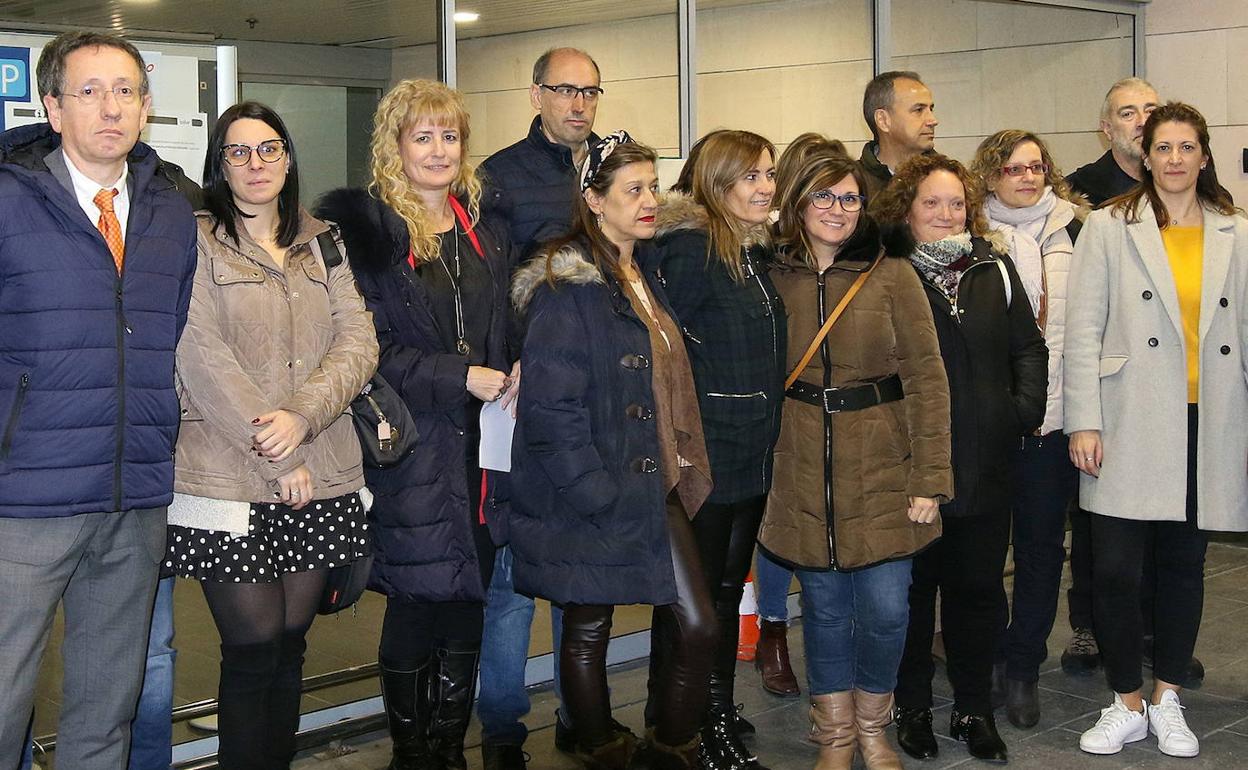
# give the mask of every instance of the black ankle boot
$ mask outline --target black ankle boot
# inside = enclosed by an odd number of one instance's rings
[[[999,735],[992,715],[961,714],[956,707],[951,711],[950,734],[952,738],[966,743],[970,754],[975,758],[992,763],[1005,764],[1008,760],[1007,748]]]
[[[742,740],[737,725],[735,707],[730,706],[726,708],[713,706],[708,715],[707,724],[701,729],[703,770],[768,770],[759,763],[755,754],[747,749]]]
[[[429,699],[432,709],[428,732],[430,749],[443,770],[466,770],[467,762],[464,753],[464,741],[470,720],[479,660],[479,646],[450,646],[438,649],[433,662],[435,667],[429,678]]]
[[[912,708],[897,706],[894,713],[894,720],[897,726],[897,735],[899,744],[906,753],[916,759],[930,759],[938,756],[938,746],[932,727],[933,716],[930,709]]]
[[[430,663],[427,661],[413,670],[403,670],[381,663],[381,689],[393,744],[392,758],[387,770],[433,770],[432,758],[427,739],[430,706],[428,697]]]

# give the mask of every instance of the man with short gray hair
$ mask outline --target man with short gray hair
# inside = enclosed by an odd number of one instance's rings
[[[1139,77],[1130,77],[1115,82],[1106,94],[1100,115],[1099,128],[1109,141],[1109,149],[1096,161],[1082,167],[1067,176],[1067,181],[1094,206],[1128,191],[1138,183],[1142,175],[1142,134],[1144,123],[1160,101],[1154,86]]]
[[[77,32],[58,36],[44,47],[37,66],[38,86],[49,123],[17,127],[0,135],[0,450],[0,672],[0,765],[16,767],[23,747],[39,667],[58,605],[64,608],[63,693],[58,730],[57,766],[74,770],[115,770],[126,767],[130,728],[142,682],[158,569],[165,552],[166,509],[173,492],[173,446],[180,415],[174,384],[174,351],[186,317],[196,260],[196,231],[191,209],[155,152],[138,140],[151,106],[145,64],[135,46],[114,35]]]

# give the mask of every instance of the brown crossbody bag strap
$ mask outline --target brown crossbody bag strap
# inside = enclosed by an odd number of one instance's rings
[[[809,363],[838,319],[884,257],[880,255],[866,271],[860,274],[825,321],[806,351],[796,366],[786,379],[784,387],[786,391],[790,388]]]

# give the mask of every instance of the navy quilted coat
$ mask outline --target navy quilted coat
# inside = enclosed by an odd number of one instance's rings
[[[577,174],[571,150],[548,140],[540,127],[540,117],[536,115],[525,138],[491,155],[480,168],[487,185],[487,192],[483,195],[482,206],[488,219],[504,222],[522,259],[528,259],[543,242],[562,236],[570,229],[574,199],[579,193],[576,183]],[[592,146],[599,138],[592,133],[587,141]]]
[[[45,124],[12,128],[0,138],[0,517],[49,518],[86,513],[160,507],[171,503],[173,487],[173,447],[180,414],[174,384],[174,351],[186,318],[196,261],[196,230],[191,208],[151,148],[138,143],[129,157],[130,211],[127,225],[124,272],[119,278],[108,246],[75,197],[51,172],[43,159],[60,147],[60,136]]]
[[[420,435],[417,449],[393,469],[365,469],[367,485],[375,497],[368,519],[372,528],[375,559],[369,588],[408,601],[481,601],[485,598],[470,524],[479,512],[470,510],[465,467],[466,439],[461,424],[469,395],[466,390],[467,359],[443,345],[426,288],[408,264],[409,238],[406,225],[396,212],[361,189],[340,189],[326,194],[317,205],[316,216],[339,224],[349,260],[368,310],[372,312],[380,349],[378,371],[404,399]],[[506,372],[511,368],[506,348],[506,285],[510,248],[483,224],[475,228],[494,280],[493,307],[466,308],[467,312],[492,314],[487,365]],[[490,474],[492,485],[486,496],[485,515],[494,539],[501,542],[505,518],[498,474]]]
[[[572,246],[558,251],[551,266],[558,288],[546,284],[546,258],[536,258],[518,272],[512,287],[513,304],[526,315],[527,332],[521,356],[523,376],[512,459],[511,542],[516,590],[559,603],[664,605],[677,601],[667,524],[662,473],[643,471],[642,458],[659,458],[659,436],[654,424],[650,334],[613,277],[603,275]],[[650,287],[671,314],[655,275],[646,274]]]

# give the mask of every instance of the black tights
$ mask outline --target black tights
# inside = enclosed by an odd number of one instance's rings
[[[223,643],[219,691],[219,762],[223,770],[285,770],[295,754],[306,633],[313,622],[325,584],[326,569],[285,574],[269,583],[248,583],[200,582]]]
[[[708,681],[718,637],[714,608],[707,588],[693,529],[680,503],[673,497],[668,500],[666,518],[677,592],[677,603],[655,607],[655,614],[670,628],[670,650],[656,681],[652,681],[656,738],[668,746],[686,745],[700,730],[707,705]],[[584,747],[602,746],[613,739],[606,669],[606,656],[614,609],[613,605],[565,605],[560,663],[562,696]]]

